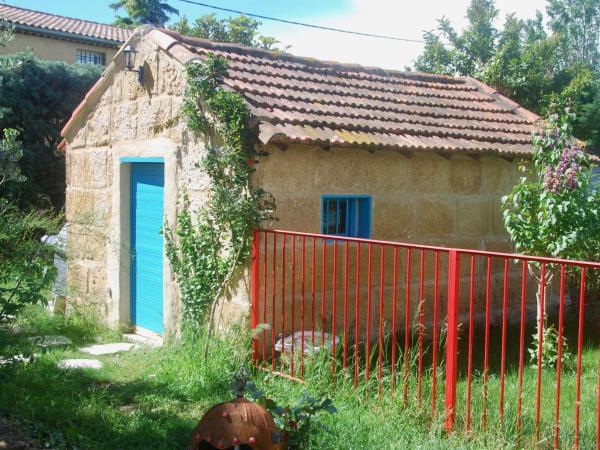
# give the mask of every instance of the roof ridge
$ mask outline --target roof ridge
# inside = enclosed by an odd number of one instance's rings
[[[7,4],[0,4],[0,9],[17,9],[22,11],[26,11],[41,14],[47,16],[53,16],[53,17],[83,22],[110,27],[122,30],[130,30],[127,28],[121,27],[116,25],[110,24],[72,17],[47,12],[18,6]],[[12,21],[8,19],[4,19],[4,20]]]

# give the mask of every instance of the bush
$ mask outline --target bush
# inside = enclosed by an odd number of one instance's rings
[[[54,250],[40,241],[43,236],[57,231],[61,220],[54,212],[35,209],[22,209],[16,205],[15,199],[19,198],[26,179],[21,173],[19,165],[23,153],[18,134],[15,130],[6,129],[4,133],[4,138],[0,139],[0,218],[0,290],[0,322],[16,315],[28,304],[43,303],[46,299],[46,294],[54,278],[55,272],[53,265]]]
[[[20,130],[23,147],[23,157],[20,164],[22,172],[28,179],[27,185],[22,186],[19,204],[35,204],[48,206],[47,199],[55,208],[61,208],[64,204],[65,188],[65,178],[64,157],[56,148],[61,139],[60,131],[85,94],[99,77],[101,70],[99,66],[85,65],[71,65],[61,62],[36,60],[29,55],[18,54],[0,57],[0,66],[14,67],[13,69],[0,72],[0,133],[9,128]]]

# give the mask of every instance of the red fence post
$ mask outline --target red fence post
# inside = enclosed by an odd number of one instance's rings
[[[453,430],[456,414],[456,398],[458,342],[458,325],[460,270],[460,254],[455,250],[449,250],[448,284],[447,332],[446,365],[445,406],[446,416],[445,425],[446,431],[450,432]]]
[[[253,233],[252,256],[252,282],[251,305],[251,329],[254,331],[258,324],[259,318],[259,249],[259,234],[258,230],[254,230]],[[253,362],[256,367],[258,360],[258,340],[257,336],[253,336],[252,342],[253,348]]]

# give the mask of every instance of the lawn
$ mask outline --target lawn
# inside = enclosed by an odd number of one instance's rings
[[[0,413],[42,444],[52,448],[105,449],[181,449],[186,447],[192,429],[205,410],[214,403],[230,399],[229,385],[233,374],[241,364],[248,361],[248,339],[238,332],[212,342],[208,361],[203,359],[204,339],[202,335],[190,333],[177,342],[158,348],[145,348],[100,358],[105,366],[99,371],[83,370],[63,371],[56,368],[57,361],[67,357],[86,357],[76,350],[79,345],[94,342],[115,342],[120,337],[118,332],[105,329],[86,315],[75,313],[66,318],[47,316],[43,310],[35,308],[27,311],[20,323],[26,332],[15,336],[3,331],[0,337],[0,354],[33,351],[26,337],[35,334],[62,334],[74,340],[72,348],[46,351],[31,363],[0,368]],[[330,395],[338,410],[336,414],[322,417],[326,430],[318,434],[312,448],[326,449],[473,448],[497,448],[534,447],[533,399],[535,392],[535,370],[527,367],[525,375],[523,438],[518,442],[516,436],[516,370],[510,369],[506,382],[506,420],[502,424],[498,418],[498,376],[490,377],[488,429],[468,435],[461,431],[448,436],[443,429],[443,391],[438,394],[438,415],[431,420],[429,389],[425,389],[421,408],[411,388],[408,407],[403,406],[402,395],[389,396],[389,376],[384,374],[384,396],[378,401],[376,384],[372,384],[369,397],[363,384],[354,392],[351,380],[338,375],[334,391],[330,374],[331,363],[324,358],[306,365],[307,382],[301,385],[261,371],[253,372],[252,377],[257,385],[280,404],[292,403],[306,388],[314,395]],[[591,348],[584,353],[582,387],[582,448],[595,446],[597,351]],[[551,447],[555,374],[549,371],[543,374],[541,447]],[[563,430],[560,443],[566,448],[572,446],[572,418],[575,378],[573,372],[563,375]],[[473,387],[473,419],[477,430],[481,413],[481,378],[476,376]],[[457,398],[464,403],[466,383],[462,378]],[[464,406],[458,410],[458,424],[464,423]],[[441,373],[438,392],[443,390]]]

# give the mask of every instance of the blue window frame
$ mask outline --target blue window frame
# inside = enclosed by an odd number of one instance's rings
[[[360,195],[323,195],[322,200],[322,234],[363,238],[371,238],[371,205],[372,201],[370,196]]]

